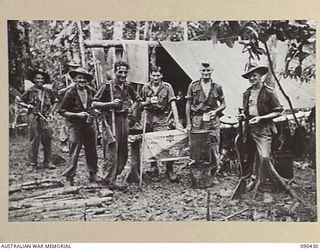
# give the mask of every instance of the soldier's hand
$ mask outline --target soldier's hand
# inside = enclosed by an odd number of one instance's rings
[[[83,112],[78,113],[78,116],[81,118],[85,118],[89,116],[89,113],[83,111]]]
[[[214,119],[216,116],[216,111],[215,110],[213,111],[208,112],[209,116],[210,114],[210,119]]]
[[[185,129],[188,131],[190,131],[192,127],[190,123],[187,124]]]
[[[140,105],[143,107],[145,107],[151,104],[151,102],[149,101],[142,101],[144,102],[140,102]]]
[[[249,120],[249,124],[256,124],[262,119],[258,116],[256,117],[255,117]]]
[[[121,103],[121,100],[119,99],[114,99],[113,104],[117,105]]]
[[[122,100],[116,98],[115,100],[114,98],[114,101],[112,103],[113,108],[117,108],[115,109],[120,108],[122,108]]]

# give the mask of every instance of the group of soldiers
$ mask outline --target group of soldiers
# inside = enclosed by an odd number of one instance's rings
[[[200,79],[191,83],[188,88],[185,107],[177,109],[177,102],[185,96],[181,93],[176,97],[171,84],[163,81],[163,75],[160,66],[151,66],[150,73],[150,82],[145,84],[138,92],[133,88],[133,84],[127,81],[129,66],[125,61],[117,61],[114,65],[114,78],[96,90],[92,86],[93,75],[75,62],[69,63],[69,71],[65,76],[67,80],[54,86],[52,90],[43,86],[51,81],[49,75],[44,71],[36,70],[31,73],[30,78],[34,85],[25,92],[21,100],[21,105],[29,109],[30,144],[28,151],[28,167],[31,171],[38,168],[38,150],[41,141],[44,149],[44,157],[43,168],[55,168],[50,162],[51,152],[52,129],[47,121],[53,105],[58,101],[57,111],[59,115],[60,141],[63,152],[68,152],[69,156],[62,174],[65,178],[67,186],[73,186],[80,152],[84,145],[87,169],[89,173],[89,183],[102,185],[114,190],[126,190],[127,184],[117,182],[117,176],[121,174],[127,162],[128,156],[129,115],[138,108],[144,112],[146,121],[140,124],[146,124],[146,131],[164,131],[168,129],[168,114],[173,116],[173,128],[181,130],[210,130],[210,148],[213,161],[212,166],[218,169],[221,164],[219,151],[220,139],[220,119],[222,112],[226,107],[226,103],[222,86],[212,80],[213,67],[210,62],[201,62],[199,69],[201,75]],[[239,115],[239,119],[246,119],[245,128],[246,134],[256,146],[257,157],[251,175],[251,179],[255,177],[264,164],[272,164],[270,159],[271,147],[271,137],[275,127],[271,120],[280,115],[282,110],[281,106],[273,90],[262,82],[262,76],[268,72],[267,66],[251,65],[242,76],[250,81],[251,87],[243,94],[243,103],[244,113]],[[103,159],[102,176],[98,176],[97,153],[97,137],[96,116],[98,112],[102,117]],[[170,161],[166,163],[166,175],[170,181],[176,182],[178,177],[174,170],[174,162]],[[144,174],[152,178],[159,177],[159,168],[154,161],[149,171]]]

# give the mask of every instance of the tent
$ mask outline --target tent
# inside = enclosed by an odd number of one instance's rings
[[[152,45],[156,47],[156,64],[162,67],[164,77],[164,81],[171,83],[175,91],[182,90],[185,94],[189,84],[193,81],[201,77],[199,70],[199,63],[203,60],[213,62],[214,71],[212,77],[214,81],[222,85],[226,101],[227,109],[223,112],[227,116],[233,116],[237,114],[239,106],[242,106],[242,93],[250,86],[249,81],[241,77],[245,67],[248,62],[248,55],[243,52],[243,45],[235,43],[233,49],[223,44],[214,44],[210,41],[158,42],[154,41]],[[151,61],[149,42],[133,40],[129,42],[122,41],[122,46],[131,69],[128,79],[137,83],[144,83],[148,81],[149,61]],[[296,80],[290,79],[280,79],[283,89],[290,98],[294,108],[302,109],[315,106],[315,81],[308,83],[300,83]],[[275,71],[280,77],[280,72],[284,70],[287,47],[287,43],[277,42],[276,48],[273,48],[275,57]],[[289,105],[276,85],[276,91],[280,101],[285,109],[289,109]],[[260,64],[268,65],[266,56],[262,56]]]
[[[248,55],[242,52],[243,46],[236,43],[234,47],[230,48],[223,44],[218,44],[214,45],[211,41],[192,41],[188,42],[161,42],[161,44],[170,55],[180,66],[185,73],[189,76],[192,81],[200,79],[199,64],[202,60],[210,61],[213,63],[214,71],[212,77],[214,81],[222,85],[226,101],[227,107],[223,114],[228,116],[232,116],[236,114],[239,106],[242,106],[242,93],[250,86],[249,81],[241,77],[245,66],[248,61]],[[290,98],[294,108],[306,108],[315,106],[315,82],[307,83],[300,83],[296,80],[288,79],[281,79],[282,86],[286,93]],[[276,73],[283,71],[287,46],[283,43],[277,44]],[[282,105],[289,110],[289,105],[276,85],[276,91]],[[262,57],[260,64],[267,65],[267,59]]]

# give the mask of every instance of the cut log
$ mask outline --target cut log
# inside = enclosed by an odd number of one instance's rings
[[[64,188],[60,188],[54,191],[52,191],[46,194],[35,197],[35,199],[50,199],[58,197],[56,196],[72,195],[79,194],[79,192],[81,188],[78,186],[74,186],[72,187]]]
[[[87,210],[87,213],[93,215],[100,215],[105,213],[106,209],[104,208],[98,208],[96,209],[91,209]]]
[[[20,187],[21,185],[23,186],[27,186],[40,185],[46,183],[61,183],[61,181],[59,181],[51,179],[44,179],[42,180],[37,180],[21,183],[23,184],[15,185],[17,186],[15,187]],[[12,186],[13,189],[15,186]]]
[[[9,221],[43,221],[52,219],[56,219],[60,221],[62,220],[66,220],[74,218],[74,219],[79,220],[82,214],[81,211],[83,211],[79,208],[76,210],[64,210],[58,211],[54,213],[50,212],[51,213],[44,213],[46,212],[36,214],[32,214],[18,217],[11,216],[9,217]]]
[[[52,192],[51,190],[45,190],[47,191],[34,192],[26,194],[20,195],[22,194],[16,194],[9,196],[9,202],[12,202],[24,200],[32,198],[43,195],[45,195]]]
[[[62,200],[51,201],[49,202],[35,203],[30,207],[31,204],[20,204],[20,209],[17,209],[18,205],[15,206],[16,209],[11,209],[11,212],[9,212],[9,217],[12,218],[29,216],[33,214],[38,214],[39,216],[45,213],[51,213],[59,211],[66,211],[83,208],[85,205],[87,209],[88,208],[103,208],[103,206],[112,203],[112,197],[105,197],[101,198],[94,198],[79,200],[70,199]]]
[[[9,194],[10,194],[24,190],[29,190],[47,188],[52,188],[63,187],[64,185],[62,181],[46,179],[47,180],[39,180],[28,182],[23,183],[19,185],[15,185],[10,187],[9,190]]]
[[[24,194],[23,195],[19,194],[15,194],[10,196],[9,199],[10,202],[15,201],[26,200],[32,198],[37,198],[43,196],[48,196],[52,194],[59,195],[74,194],[78,194],[81,188],[79,187],[73,186],[75,187],[66,188],[64,187],[55,189],[51,189],[43,191],[44,190],[29,192],[30,193],[24,192]]]
[[[102,190],[101,190],[99,194],[101,198],[102,197],[112,197],[113,195],[113,191],[108,189],[104,189]]]
[[[12,210],[24,209],[25,208],[32,209],[41,208],[57,204],[57,203],[71,200],[73,201],[83,198],[82,196],[80,197],[76,197],[73,195],[69,195],[67,196],[57,197],[57,198],[46,201],[46,200],[41,201],[32,199],[28,199],[24,200],[21,202],[11,202],[9,207],[9,211]]]

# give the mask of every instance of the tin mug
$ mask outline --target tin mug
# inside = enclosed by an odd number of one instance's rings
[[[157,96],[153,96],[152,98],[151,96],[151,103],[153,104],[157,104],[158,102],[158,97]]]
[[[210,114],[208,113],[203,113],[203,118],[202,116],[203,121],[207,122],[210,121]]]

